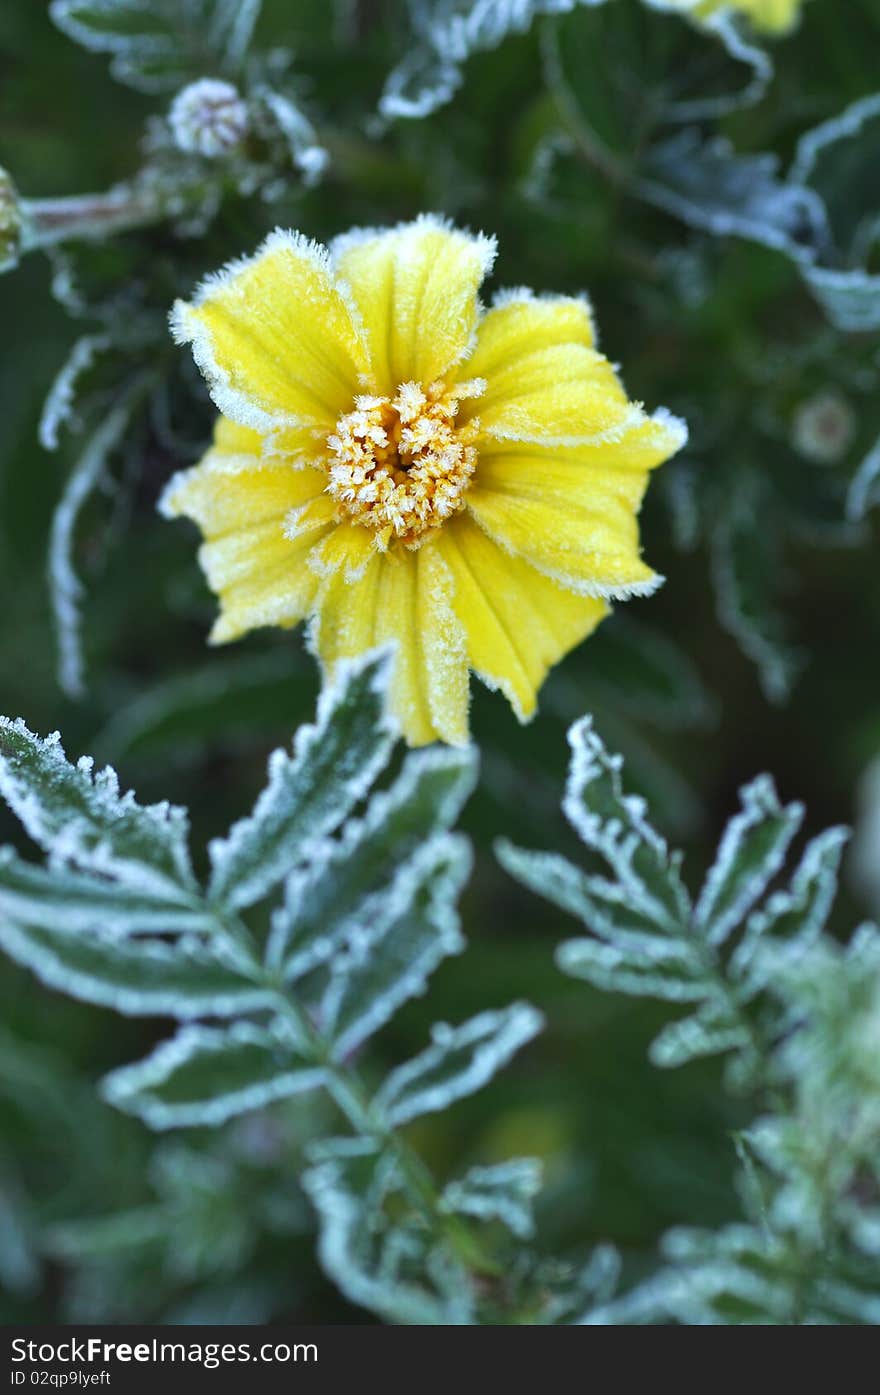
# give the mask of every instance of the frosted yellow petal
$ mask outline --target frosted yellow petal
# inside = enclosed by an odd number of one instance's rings
[[[572,500],[568,501],[539,490],[528,493],[489,487],[491,472],[485,469],[467,495],[467,509],[489,535],[507,551],[519,554],[541,572],[581,595],[614,598],[652,592],[662,580],[640,560],[637,518],[631,498],[606,494],[597,508],[590,509]],[[623,475],[623,480],[635,481],[636,494],[642,490],[645,477]]]
[[[481,444],[475,487],[525,499],[543,500],[565,509],[573,507],[591,514],[613,513],[621,506],[633,512],[638,510],[647,484],[647,472],[664,462],[682,446],[688,436],[683,422],[661,411],[653,418],[644,417],[618,441],[575,447],[547,447],[528,442],[484,439]]]
[[[416,552],[401,550],[391,554],[379,554],[363,529],[343,524],[321,545],[321,571],[326,572],[311,627],[312,642],[329,677],[340,658],[355,656],[374,646],[392,642],[396,649],[389,701],[409,745],[424,745],[438,738],[457,745],[467,741],[468,672],[464,634],[452,607],[452,577],[439,554],[430,544]]]
[[[463,619],[454,608],[454,578],[436,542],[432,540],[412,555],[416,563],[416,577],[419,644],[426,682],[428,702],[435,736],[453,745],[467,744],[468,737],[469,678],[466,639]]]
[[[366,354],[348,304],[334,280],[327,251],[300,235],[275,231],[252,258],[236,263],[204,283],[191,304],[177,302],[171,322],[178,342],[192,342],[194,356],[222,413],[243,425],[265,432],[276,426],[303,425],[331,429],[339,415],[350,407],[367,366]]]
[[[355,230],[331,243],[331,253],[339,276],[349,284],[369,343],[375,391],[392,394],[400,384],[413,380],[428,384],[444,375],[463,357],[471,342],[478,316],[477,291],[495,256],[495,240],[455,229],[435,217],[425,216],[390,229]]]
[[[505,554],[480,528],[463,515],[442,532],[438,545],[455,581],[454,606],[465,628],[470,665],[488,686],[502,690],[521,721],[534,714],[537,693],[550,667],[591,633],[609,610],[604,600],[576,595],[546,578],[522,559]]]
[[[586,302],[568,297],[533,298],[526,293],[507,293],[485,316],[478,327],[476,349],[462,369],[463,376],[486,379],[486,393],[462,405],[461,421],[478,416],[483,433],[490,436],[551,444],[578,444],[619,437],[636,420],[639,410],[630,404],[611,364],[592,347],[592,326]]]
[[[293,466],[285,461],[261,461],[254,456],[232,455],[213,450],[208,452],[200,464],[173,477],[162,496],[159,509],[168,517],[185,516],[196,522],[208,540],[230,535],[245,536],[256,526],[274,520],[282,533],[285,516],[321,493],[327,480],[321,471]]]
[[[306,554],[315,542],[315,529],[327,529],[333,509],[323,495],[324,475],[314,469],[296,468],[287,462],[266,462],[246,453],[234,454],[215,448],[195,467],[172,478],[160,505],[166,516],[186,515],[198,524],[206,538],[198,556],[208,582],[221,601],[221,614],[211,634],[212,642],[224,642],[238,637],[253,627],[270,624],[293,625],[304,616],[316,589],[315,578],[306,565]],[[227,445],[256,443],[220,424],[215,438]],[[301,537],[291,538],[284,533],[291,516],[301,519]],[[319,514],[310,530],[305,527],[305,509]]]
[[[229,419],[220,414],[216,419],[213,434],[214,447],[218,452],[235,455],[239,454],[250,455],[258,459],[262,453],[263,439],[258,432]]]
[[[220,599],[221,611],[209,637],[212,643],[224,643],[239,638],[252,629],[273,624],[286,628],[294,626],[308,613],[317,589],[317,580],[305,561],[315,535],[290,540],[275,523],[262,525],[244,537],[229,537],[203,544],[199,552],[199,559],[210,586]]]

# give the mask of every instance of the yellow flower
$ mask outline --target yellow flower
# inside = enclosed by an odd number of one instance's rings
[[[651,469],[683,445],[684,425],[662,411],[651,418],[628,400],[612,366],[596,349],[589,306],[580,298],[506,291],[484,312],[476,292],[494,260],[495,242],[426,216],[388,230],[355,230],[324,248],[297,234],[275,231],[251,259],[235,263],[204,283],[191,304],[177,303],[171,319],[177,340],[190,343],[220,413],[212,447],[198,466],[173,478],[160,505],[167,516],[188,515],[205,534],[199,559],[222,607],[210,639],[225,643],[263,624],[289,627],[308,617],[311,644],[328,676],[338,661],[389,641],[397,642],[391,701],[409,743],[467,741],[468,668],[507,696],[521,721],[531,716],[547,669],[591,632],[608,611],[608,599],[652,592],[660,580],[640,558],[636,517]]]
[[[756,28],[768,33],[780,34],[788,31],[795,25],[803,0],[672,0],[673,6],[690,11],[699,17],[708,17],[720,11],[731,10],[747,15]]]

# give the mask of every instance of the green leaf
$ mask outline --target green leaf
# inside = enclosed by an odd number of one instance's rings
[[[54,865],[70,865],[109,876],[135,893],[160,896],[192,908],[196,888],[187,848],[188,818],[185,810],[164,803],[151,806],[139,806],[131,793],[120,795],[117,774],[109,767],[93,775],[92,760],[84,756],[74,765],[67,760],[57,732],[44,740],[35,735],[22,722],[0,717],[0,792],[32,838],[50,855]]]
[[[182,1019],[201,1017],[232,1017],[271,1005],[276,1000],[273,991],[247,977],[246,969],[217,945],[211,949],[200,939],[181,938],[174,944],[144,939],[121,940],[98,932],[77,932],[16,922],[4,916],[0,918],[0,946],[17,962],[31,969],[42,982],[69,995],[132,1016],[165,1015]]]
[[[163,934],[213,930],[214,922],[207,908],[185,905],[172,897],[166,898],[148,888],[130,889],[127,885],[60,866],[47,867],[23,861],[12,848],[0,847],[0,915],[28,925],[51,929],[62,925],[66,934],[99,930],[106,935]]]
[[[243,60],[262,0],[51,0],[50,13],[53,20],[71,39],[88,49],[112,54],[111,73],[121,82],[146,92],[171,92],[198,75],[216,75],[227,68],[234,72]]]
[[[239,1022],[225,1030],[199,1026],[185,1028],[140,1063],[114,1071],[102,1081],[103,1096],[116,1107],[138,1116],[155,1130],[179,1127],[215,1126],[238,1114],[320,1086],[324,1078],[323,1070],[303,1058],[287,1032],[277,1026],[262,1028]]]
[[[391,1017],[405,1001],[424,992],[428,979],[444,958],[465,949],[455,902],[468,875],[471,861],[468,843],[458,836],[439,834],[426,844],[409,866],[407,879],[396,879],[377,928],[364,927],[350,938],[346,952],[335,957],[327,972],[327,985],[316,1012],[323,1034],[333,1041],[333,1056],[341,1062]]]
[[[612,879],[584,872],[557,855],[528,852],[502,842],[497,849],[499,860],[514,877],[583,922],[591,936],[562,943],[557,952],[559,968],[604,990],[695,1005],[691,1015],[664,1028],[649,1048],[653,1063],[668,1068],[708,1055],[730,1053],[742,1080],[755,1063],[762,1039],[760,1024],[749,1017],[749,1005],[759,995],[776,990],[787,968],[799,964],[822,931],[834,894],[845,831],[833,828],[810,843],[788,889],[767,894],[804,816],[800,804],[781,806],[771,779],[763,775],[741,790],[742,808],[728,825],[694,908],[680,878],[681,854],[671,853],[647,820],[643,802],[622,793],[620,759],[609,756],[587,717],[571,728],[572,761],[564,807],[588,849],[600,856],[611,869]]]
[[[694,915],[694,928],[708,943],[717,946],[724,942],[766,890],[769,883],[783,865],[789,847],[803,820],[804,810],[801,804],[780,805],[772,779],[768,776],[761,776],[741,790],[742,811],[730,821],[719,846],[715,861],[707,875]]]
[[[395,1159],[367,1139],[340,1139],[327,1141],[314,1149],[316,1163],[303,1175],[303,1184],[318,1214],[320,1225],[318,1251],[322,1266],[347,1298],[390,1322],[425,1325],[457,1325],[473,1322],[473,1298],[467,1270],[421,1226],[401,1218],[400,1171]],[[397,1203],[395,1219],[384,1210],[389,1200]]]
[[[542,1029],[542,1016],[528,1004],[519,1003],[502,1010],[484,1012],[457,1027],[439,1023],[432,1030],[432,1046],[390,1074],[378,1092],[375,1103],[394,1128],[424,1114],[444,1110],[457,1100],[483,1087],[521,1047]]]
[[[736,640],[743,652],[757,665],[765,694],[771,701],[780,702],[787,698],[803,663],[803,656],[789,641],[784,619],[778,611],[779,560],[776,554],[776,541],[768,531],[755,529],[754,520],[762,511],[762,492],[752,475],[738,479],[736,497],[726,499],[711,536],[713,576],[718,616],[721,623]]]
[[[541,1187],[542,1173],[541,1163],[535,1158],[520,1158],[489,1166],[474,1166],[463,1177],[447,1184],[441,1199],[442,1205],[450,1211],[484,1220],[499,1220],[515,1237],[528,1240],[534,1232],[533,1202]]]
[[[642,161],[635,189],[641,197],[692,226],[718,237],[738,236],[778,250],[797,261],[809,262],[824,248],[828,237],[824,206],[814,190],[779,178],[777,157],[769,154],[737,155],[728,141],[717,138],[703,140],[697,131],[690,128],[651,148]]]
[[[434,833],[452,826],[473,787],[476,776],[475,752],[438,748],[409,755],[399,777],[390,789],[373,795],[363,819],[349,822],[338,841],[314,846],[308,866],[287,878],[284,906],[273,916],[273,931],[268,953],[269,963],[291,981],[327,959],[352,935],[381,936],[383,927],[395,919],[408,900],[412,871],[410,864]]]
[[[269,760],[269,779],[250,816],[235,824],[225,839],[212,841],[209,848],[213,870],[209,889],[211,897],[239,910],[262,898],[316,848],[320,841],[337,828],[364,795],[387,761],[394,735],[385,700],[390,654],[381,650],[355,662],[340,666],[335,683],[323,689],[315,725],[299,728],[292,757],[277,749]]]

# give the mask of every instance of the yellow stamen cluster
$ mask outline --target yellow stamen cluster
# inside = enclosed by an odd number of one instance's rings
[[[415,381],[401,384],[395,397],[361,396],[355,399],[355,409],[341,416],[327,442],[329,448],[327,493],[338,503],[340,515],[376,530],[379,548],[384,551],[395,538],[412,550],[420,546],[431,532],[460,510],[476,465],[477,453],[473,443],[479,427],[478,419],[457,425],[456,418],[462,399],[478,397],[486,388],[483,380],[473,380],[450,389],[440,380],[425,387]]]

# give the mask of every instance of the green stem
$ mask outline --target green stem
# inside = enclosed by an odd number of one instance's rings
[[[469,1227],[458,1218],[444,1211],[430,1171],[420,1157],[378,1111],[364,1082],[353,1067],[340,1064],[334,1057],[332,1047],[320,1033],[309,1016],[296,1001],[273,982],[272,986],[278,994],[278,1009],[290,1023],[313,1063],[323,1070],[328,1092],[355,1132],[372,1139],[395,1156],[411,1199],[432,1230],[446,1237],[467,1266],[481,1275],[495,1278],[503,1273],[502,1265],[487,1253]],[[214,912],[222,922],[222,931],[233,940],[238,950],[247,954],[254,969],[263,973],[250,930],[240,918],[214,907]]]
[[[158,190],[150,191],[130,185],[124,185],[103,194],[86,195],[52,199],[22,200],[23,229],[22,252],[50,246],[72,239],[96,239],[156,223],[166,214],[165,200]]]

